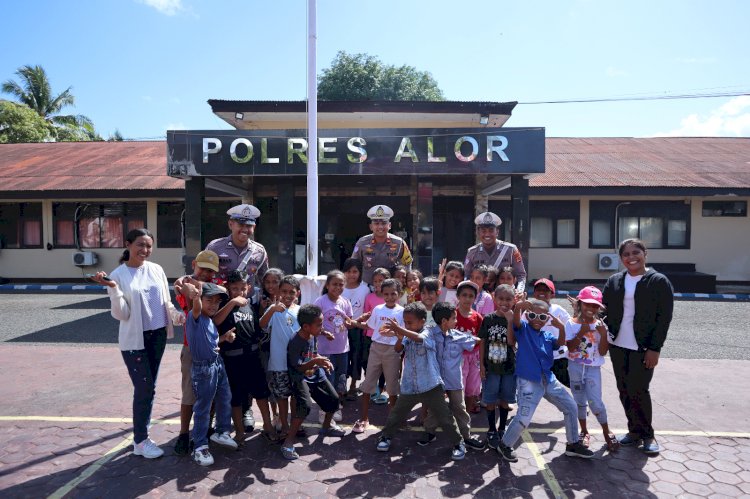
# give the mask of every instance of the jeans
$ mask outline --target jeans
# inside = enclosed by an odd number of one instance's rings
[[[655,437],[652,425],[652,404],[649,387],[655,369],[647,369],[644,365],[645,352],[626,349],[611,344],[610,355],[619,393],[620,400],[623,406],[628,422],[628,432],[640,438],[646,439]]]
[[[607,424],[607,415],[606,408],[602,399],[602,391],[601,370],[600,366],[589,366],[584,364],[570,361],[568,365],[571,392],[578,406],[578,420],[585,420],[587,416],[587,407],[590,407],[597,420],[601,424]]]
[[[536,382],[517,377],[518,392],[517,396],[518,402],[517,413],[511,422],[502,438],[503,444],[509,447],[514,445],[528,426],[537,407],[542,398],[550,402],[564,414],[567,442],[574,443],[579,440],[578,435],[577,406],[575,401],[562,384],[556,378],[551,382],[544,381]]]
[[[132,406],[134,435],[134,442],[137,444],[148,438],[148,432],[155,393],[155,387],[160,363],[165,349],[167,336],[166,329],[162,328],[157,330],[144,331],[144,349],[138,350],[121,351],[122,356],[129,373],[134,389]]]
[[[356,328],[348,329],[348,336],[350,349],[348,357],[348,362],[347,375],[356,381],[360,380],[363,368],[366,361],[363,357],[364,345],[364,339],[363,330]]]
[[[327,373],[327,377],[330,382],[338,393],[342,394],[346,392],[346,387],[347,371],[349,352],[327,355],[328,358],[333,366],[333,370],[329,373]]]
[[[194,416],[193,437],[194,444],[196,449],[208,444],[207,436],[210,420],[210,411],[212,403],[215,398],[216,429],[218,433],[230,432],[232,428],[231,415],[231,393],[224,365],[221,357],[217,355],[213,360],[194,360],[191,373],[194,393],[195,391],[196,401],[193,407]]]

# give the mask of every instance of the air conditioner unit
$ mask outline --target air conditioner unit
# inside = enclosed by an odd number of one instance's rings
[[[619,255],[616,253],[599,253],[598,256],[598,270],[603,271],[614,271],[618,270],[619,264]]]
[[[91,266],[97,263],[98,259],[95,253],[91,251],[79,251],[73,253],[72,258],[72,263],[77,266]]]

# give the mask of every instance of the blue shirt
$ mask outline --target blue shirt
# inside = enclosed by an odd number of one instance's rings
[[[553,356],[554,351],[557,347],[557,335],[549,331],[535,331],[526,321],[521,321],[520,328],[514,328],[518,350],[516,356],[516,367],[515,374],[519,377],[534,382],[541,383],[543,379],[551,383],[555,378],[551,370],[554,361]]]
[[[196,320],[191,310],[187,315],[185,327],[189,348],[193,361],[203,361],[216,359],[218,352],[218,331],[210,317],[201,314]]]
[[[404,362],[400,387],[401,394],[417,394],[424,393],[442,384],[442,380],[436,356],[435,341],[427,330],[423,329],[419,335],[423,342],[417,342],[405,337],[402,341],[404,348]]]
[[[282,312],[275,312],[272,317],[269,323],[270,337],[270,353],[268,367],[268,371],[273,371],[286,372],[288,367],[287,364],[287,348],[290,341],[297,333],[300,327],[297,321],[297,314],[300,307],[295,305]]]
[[[464,390],[462,373],[463,357],[463,352],[472,350],[478,338],[454,329],[452,329],[445,333],[441,329],[437,326],[430,329],[430,335],[435,340],[436,356],[441,376],[444,382],[445,390]]]

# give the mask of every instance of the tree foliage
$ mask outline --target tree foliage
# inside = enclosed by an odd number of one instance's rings
[[[52,127],[41,117],[35,112],[27,106],[5,100],[0,100],[0,143],[11,143],[42,142],[53,138],[52,131]]]
[[[436,81],[429,72],[417,70],[414,66],[405,65],[398,67],[382,63],[377,57],[366,54],[349,54],[341,50],[332,62],[331,67],[322,71],[318,78],[318,99],[323,100],[343,100],[347,101],[370,100],[425,101],[438,101],[445,99]]]

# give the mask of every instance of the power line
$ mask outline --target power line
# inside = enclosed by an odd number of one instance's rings
[[[636,95],[628,97],[589,98],[539,101],[518,102],[518,105],[560,104],[581,103],[617,102],[634,101],[645,101],[670,100],[708,98],[734,97],[750,95],[750,89],[745,91],[731,92],[701,93],[664,95]]]

